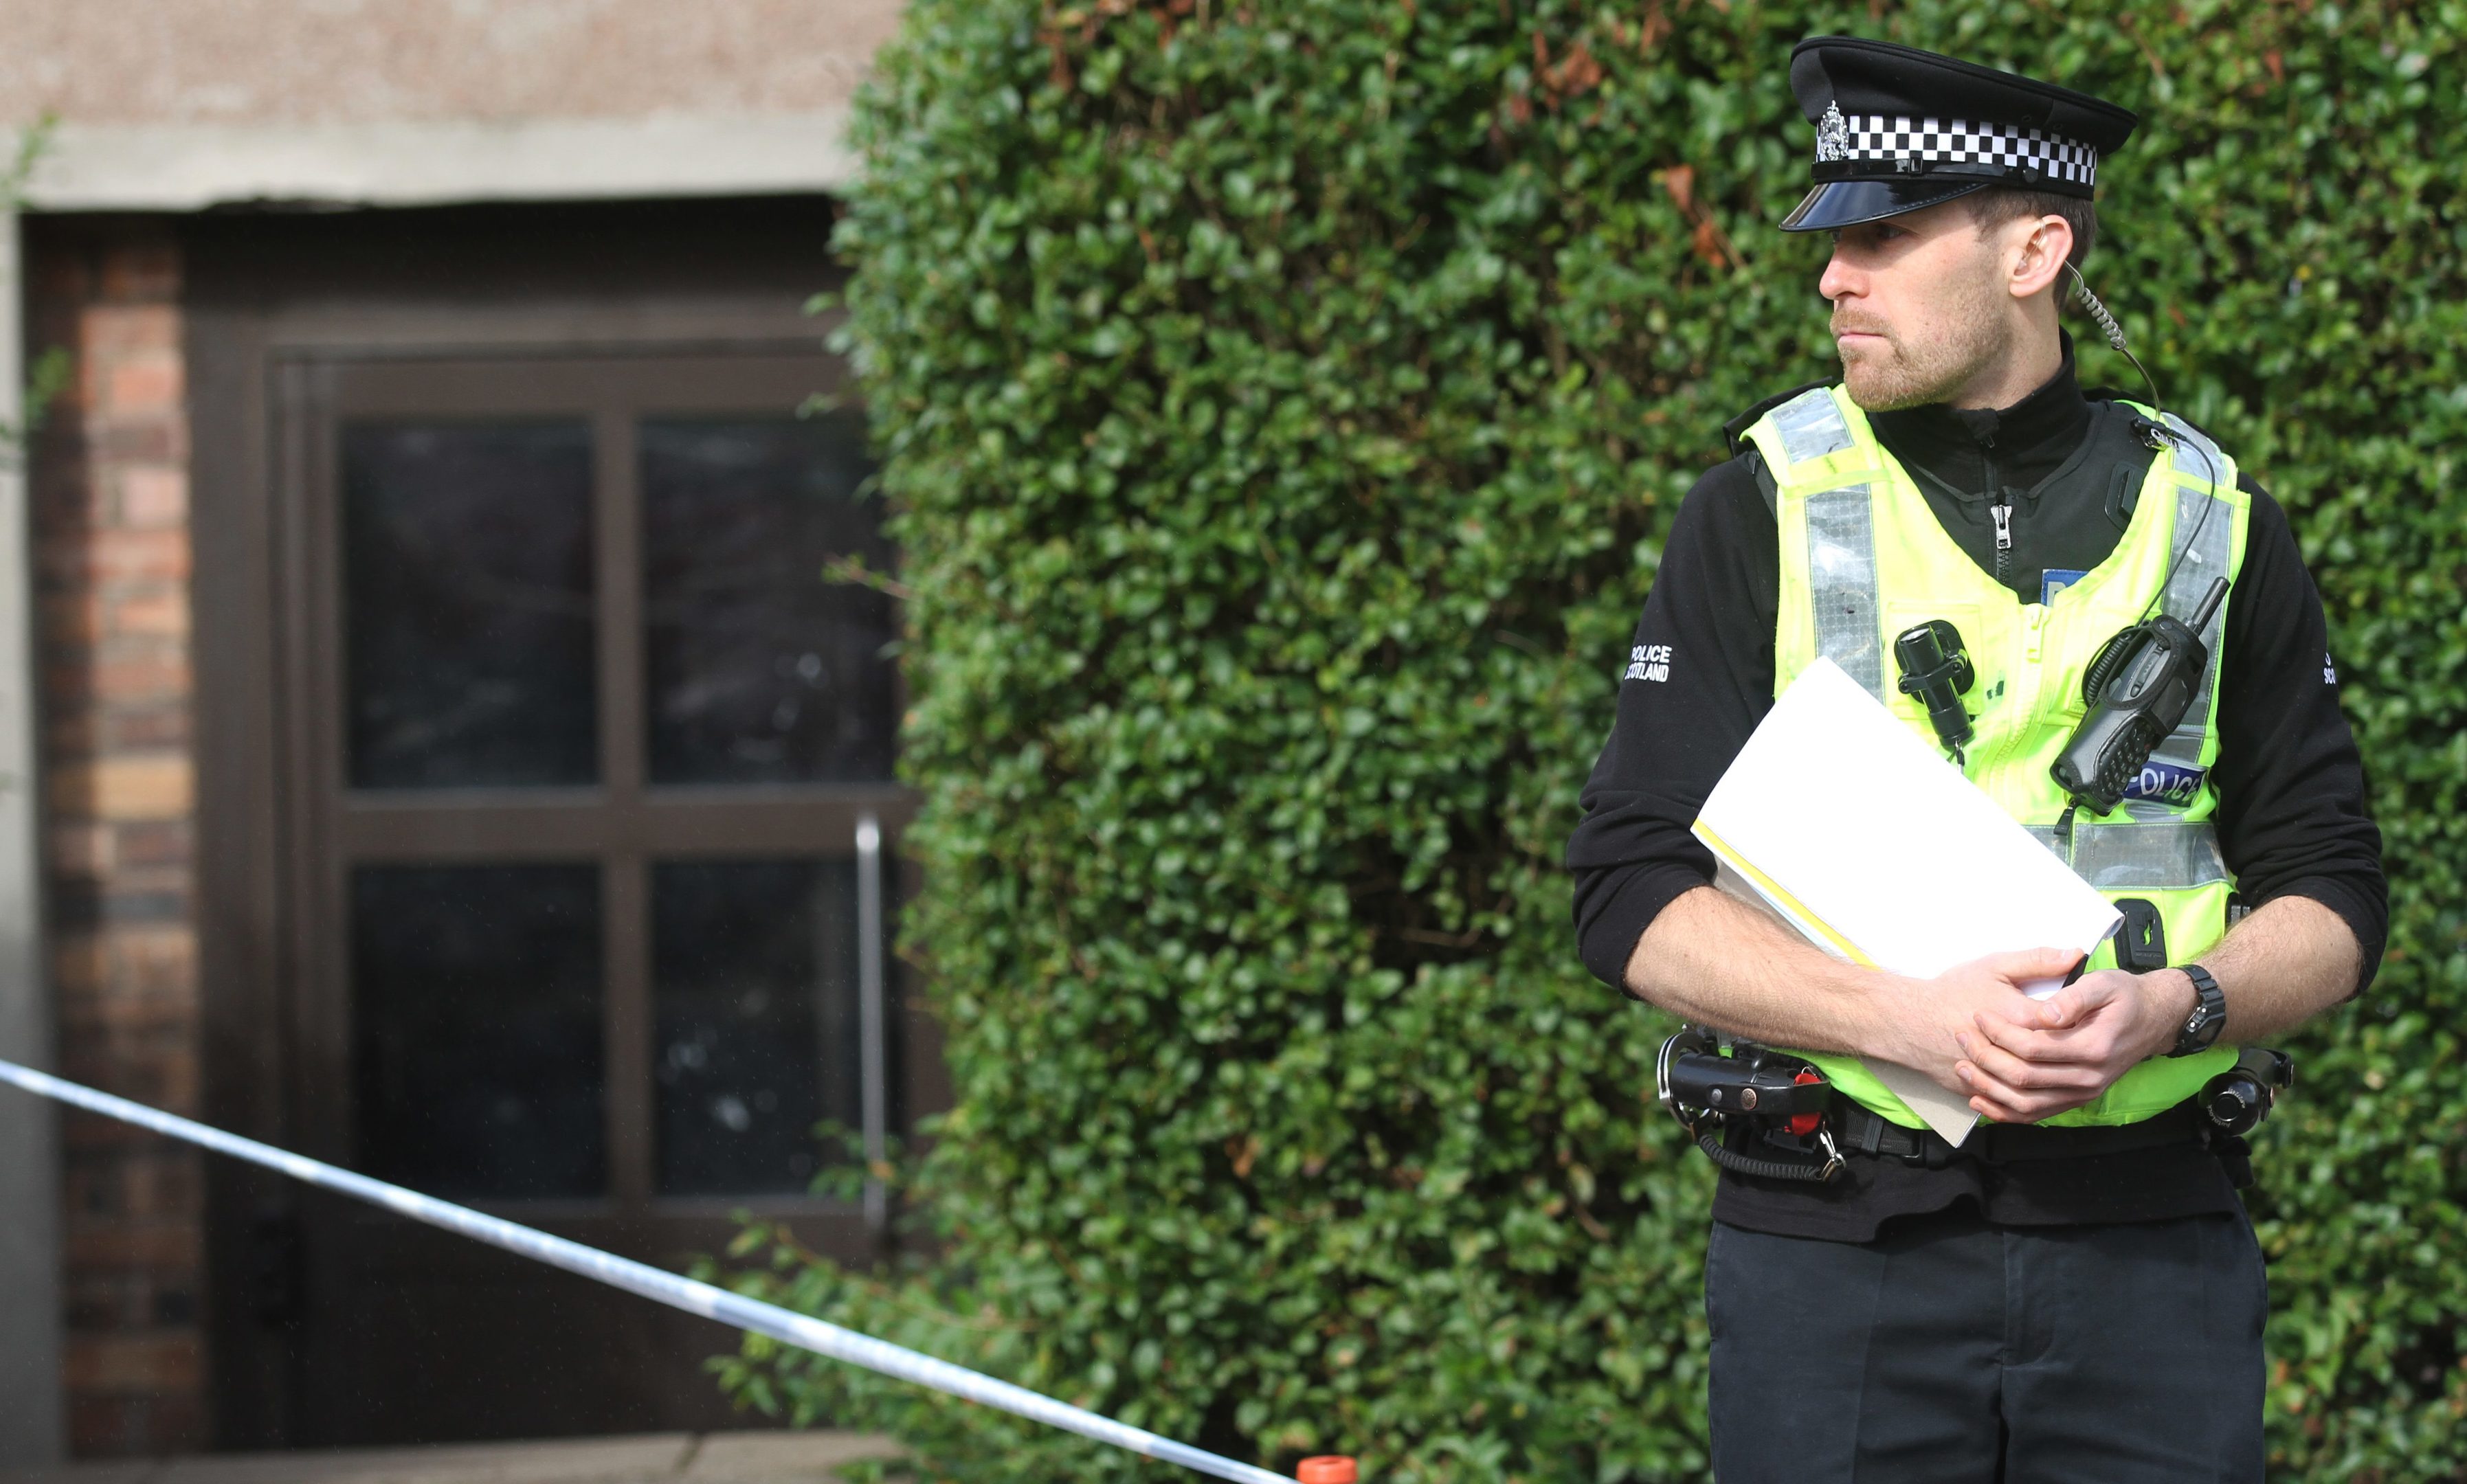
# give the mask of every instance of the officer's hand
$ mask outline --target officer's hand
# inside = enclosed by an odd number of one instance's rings
[[[1869,1049],[1884,1059],[1915,1069],[1958,1095],[1973,1091],[1957,1070],[1968,1054],[1958,1038],[1972,1031],[1977,1016],[1989,1013],[2006,1021],[2035,1012],[2040,1006],[2021,992],[2021,985],[2063,977],[2082,960],[2078,950],[2038,949],[1990,956],[1961,964],[1928,981],[1901,980],[1886,1001],[1882,1043]]]
[[[2146,977],[2111,969],[2088,975],[2044,1001],[2026,1001],[2027,1007],[2014,1014],[1980,1013],[1959,1039],[1968,1060],[1958,1069],[1976,1112],[2001,1122],[2035,1122],[2090,1103],[2133,1067],[2168,1047],[2190,1007],[2177,1007],[2176,983],[2184,978],[2165,971]]]

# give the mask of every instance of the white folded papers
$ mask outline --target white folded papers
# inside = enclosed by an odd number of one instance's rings
[[[1716,886],[1774,912],[1816,945],[1844,959],[1923,979],[1989,954],[2041,948],[2091,951],[2121,923],[2117,911],[1907,726],[1829,661],[1819,659],[1782,693],[1709,797],[1693,830],[1722,865]],[[1977,1120],[1964,1099],[1910,1068],[1871,1061],[1870,1069],[1934,1130],[1958,1145]],[[2025,987],[2045,995],[2060,980]]]

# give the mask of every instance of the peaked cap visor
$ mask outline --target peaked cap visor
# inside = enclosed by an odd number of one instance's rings
[[[1843,180],[1818,184],[1779,224],[1779,231],[1809,232],[1836,230],[1925,209],[1981,190],[1997,182],[1985,180],[1963,181],[1916,177],[1894,180]]]

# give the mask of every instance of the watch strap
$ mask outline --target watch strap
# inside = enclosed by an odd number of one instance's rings
[[[2226,1016],[2225,997],[2215,978],[2197,963],[2177,966],[2191,980],[2196,992],[2196,1004],[2179,1029],[2175,1044],[2167,1055],[2175,1057],[2187,1056],[2208,1048],[2216,1042],[2223,1028]]]

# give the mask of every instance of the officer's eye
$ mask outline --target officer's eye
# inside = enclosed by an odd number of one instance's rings
[[[1853,246],[1872,248],[1909,235],[1908,229],[1880,221],[1856,224],[1846,228],[1835,230],[1831,235],[1837,247],[1846,240]]]

